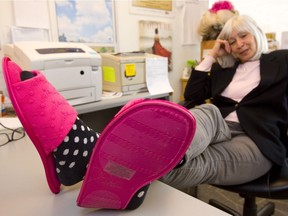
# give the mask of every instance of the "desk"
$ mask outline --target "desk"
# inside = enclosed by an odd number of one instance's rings
[[[48,187],[40,158],[29,138],[26,136],[21,140],[10,143],[0,148],[0,205],[0,216],[94,216],[162,216],[175,216],[179,215],[184,216],[192,215],[197,216],[226,216],[227,214],[209,205],[186,194],[158,181],[152,183],[149,189],[144,203],[137,209],[132,211],[108,210],[102,210],[83,208],[77,206],[76,201],[79,191],[81,183],[75,185],[70,187],[62,187],[60,193],[56,195],[51,193]]]

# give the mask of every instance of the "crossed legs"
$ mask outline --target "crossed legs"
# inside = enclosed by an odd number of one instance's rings
[[[191,145],[186,153],[186,163],[179,168],[173,170],[163,177],[160,180],[176,188],[183,189],[199,185],[204,183],[224,185],[232,185],[239,184],[251,181],[261,176],[270,170],[272,164],[260,151],[254,142],[238,127],[234,127],[228,124],[222,117],[217,107],[211,104],[206,104],[189,110],[197,121],[196,132]]]

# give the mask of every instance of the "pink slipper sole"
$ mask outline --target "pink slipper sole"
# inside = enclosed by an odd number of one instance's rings
[[[35,146],[40,156],[45,169],[46,177],[50,190],[54,193],[58,193],[60,190],[60,183],[57,178],[53,155],[52,151],[59,146],[69,132],[77,117],[77,113],[69,104],[47,80],[39,71],[31,71],[38,75],[30,79],[23,81],[20,80],[20,76],[22,69],[8,58],[4,56],[2,63],[4,76],[9,95],[14,109],[26,132]]]
[[[96,146],[93,151],[88,167],[77,201],[78,206],[84,207],[114,209],[125,209],[132,197],[139,189],[166,174],[176,166],[184,156],[186,151],[190,145],[195,132],[195,119],[189,111],[171,102],[155,100],[138,100],[138,101],[130,103],[119,112],[116,116],[105,128],[97,142]]]

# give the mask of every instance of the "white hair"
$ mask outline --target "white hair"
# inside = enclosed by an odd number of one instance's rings
[[[218,37],[218,39],[227,40],[228,40],[231,35],[233,31],[242,32],[247,32],[251,33],[254,37],[256,41],[257,49],[255,55],[250,59],[253,60],[251,61],[260,59],[260,58],[263,52],[264,53],[268,52],[268,45],[266,36],[256,23],[252,18],[246,15],[239,15],[233,17],[226,22],[223,28]],[[224,68],[231,67],[234,65],[237,60],[232,54],[217,58],[219,64]]]

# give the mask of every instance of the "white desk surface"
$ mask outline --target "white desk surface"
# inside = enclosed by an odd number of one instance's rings
[[[201,201],[158,181],[152,183],[149,189],[144,203],[137,209],[132,211],[114,210],[104,210],[83,208],[76,206],[76,200],[81,186],[81,182],[71,187],[62,187],[60,193],[56,195],[49,190],[40,158],[29,138],[26,136],[21,140],[10,143],[4,146],[0,147],[0,215],[3,216],[92,216],[126,216],[131,215],[135,216],[139,215],[144,216],[193,216],[223,216],[229,215]]]

